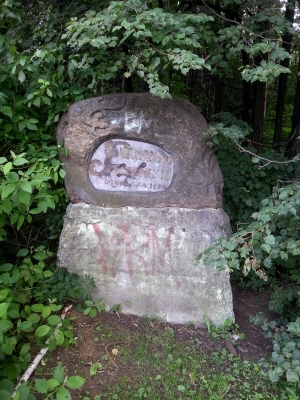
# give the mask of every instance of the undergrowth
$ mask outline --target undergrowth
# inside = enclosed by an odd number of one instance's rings
[[[100,51],[101,37],[94,42],[86,35],[98,33],[80,28],[80,22],[73,18],[76,11],[84,16],[85,2],[77,2],[75,7],[64,8],[57,2],[35,2],[36,10],[24,3],[11,0],[2,3],[0,10],[1,29],[0,40],[1,66],[0,121],[1,125],[0,192],[0,399],[9,398],[12,388],[31,362],[33,347],[42,348],[49,339],[49,348],[73,345],[75,341],[71,322],[60,317],[64,304],[72,298],[87,300],[93,283],[89,277],[83,280],[63,269],[58,270],[51,260],[57,250],[57,242],[62,226],[62,219],[68,199],[63,184],[65,173],[58,156],[58,145],[64,153],[63,143],[57,144],[55,138],[55,127],[61,116],[72,103],[123,87],[126,78],[137,68],[137,73],[149,83],[151,93],[169,96],[168,89],[159,83],[157,68],[166,64],[160,61],[166,50],[170,57],[168,63],[185,74],[190,68],[199,67],[202,62],[193,51],[184,50],[189,41],[174,22],[177,18],[186,24],[191,16],[178,13],[170,26],[177,31],[177,46],[182,46],[182,50],[165,48],[157,53],[152,46],[145,48],[139,43],[148,43],[147,28],[144,38],[135,36],[134,22],[126,22],[122,13],[107,12],[87,15],[96,28],[106,31],[113,16],[118,24],[114,33],[123,41],[123,32],[130,36],[135,49],[142,51],[144,63],[131,63],[133,55],[129,51],[115,52],[119,43],[111,35],[106,52]],[[259,158],[246,154],[239,154],[231,140],[236,141],[249,133],[245,125],[229,121],[223,114],[221,123],[208,133],[212,143],[219,145],[217,153],[225,180],[224,205],[234,225],[246,228],[237,231],[230,241],[220,243],[210,254],[217,266],[223,267],[227,264],[232,271],[240,269],[248,276],[267,278],[276,290],[270,304],[287,322],[296,324],[299,311],[299,184],[288,185],[276,182],[291,179],[292,174],[297,175],[295,164],[261,163]],[[197,398],[194,388],[211,390],[210,397],[217,391],[219,396],[229,396],[223,390],[243,381],[231,370],[220,375],[217,369],[206,375],[202,363],[202,369],[182,353],[173,353],[171,347],[163,362],[164,367],[151,384],[135,387],[132,398],[155,397],[156,389],[169,398]],[[169,25],[158,23],[156,16],[165,17],[163,10],[148,13],[146,2],[139,11],[147,11],[142,17],[154,24],[159,31],[152,32],[159,42],[172,37],[164,34]],[[64,396],[73,383],[65,377],[38,384],[40,390],[56,390]],[[111,4],[127,12],[131,19],[138,14],[130,1]],[[18,390],[14,400],[34,399],[24,384]],[[296,365],[292,374],[281,374],[291,383],[300,376]],[[103,305],[87,303],[85,310],[93,315]],[[256,390],[257,379],[248,380],[242,372],[243,380]],[[200,16],[209,30],[212,16]],[[168,383],[171,370],[176,379],[174,384]],[[253,279],[249,285],[259,287],[258,280]],[[109,23],[97,25],[93,18]],[[114,396],[121,396],[116,385]],[[124,82],[115,88],[113,82]],[[215,381],[215,374],[219,383],[212,389]],[[216,35],[209,35],[207,44]],[[216,139],[221,131],[223,140]],[[113,57],[110,61],[107,57],[107,51]],[[273,69],[281,66],[273,62]],[[277,351],[285,351],[286,344]],[[268,158],[274,158],[274,154],[268,154]],[[195,378],[191,366],[196,370]]]
[[[206,352],[202,342],[206,339],[207,331],[202,328],[198,330],[193,327],[189,338],[181,339],[171,325],[167,325],[158,321],[152,321],[144,319],[135,320],[134,328],[120,325],[116,330],[118,324],[100,323],[101,319],[84,320],[84,324],[79,323],[76,329],[78,333],[78,349],[71,350],[72,362],[68,362],[69,374],[83,376],[86,380],[79,393],[72,392],[73,399],[92,400],[106,399],[115,400],[147,399],[152,400],[162,399],[175,400],[183,399],[196,400],[246,399],[251,400],[276,399],[297,400],[296,393],[293,387],[284,387],[279,383],[272,384],[267,377],[261,374],[261,370],[256,362],[244,360],[229,353],[222,346],[222,340],[216,338],[215,346],[216,350],[210,353]],[[31,381],[33,386],[44,377],[51,376],[52,372],[47,365],[51,362],[51,358],[37,370],[35,378]],[[59,353],[61,360],[70,360],[70,356]],[[87,324],[89,329],[82,333],[81,327]],[[221,328],[220,337],[224,335]]]

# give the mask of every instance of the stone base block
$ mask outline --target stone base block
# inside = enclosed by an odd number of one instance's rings
[[[79,203],[69,205],[65,216],[63,230],[61,235],[58,256],[59,264],[80,275],[88,274],[94,278],[97,286],[92,295],[93,299],[104,298],[109,307],[120,303],[123,313],[158,318],[169,322],[180,323],[192,322],[196,325],[202,325],[206,316],[218,326],[222,325],[227,317],[233,317],[232,295],[228,271],[217,272],[214,267],[206,267],[200,262],[197,266],[195,260],[196,256],[220,237],[227,236],[230,231],[229,219],[222,209],[148,208],[134,207],[106,208]]]

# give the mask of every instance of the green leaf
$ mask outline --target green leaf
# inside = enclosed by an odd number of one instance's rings
[[[21,331],[26,332],[31,332],[33,329],[32,323],[29,321],[24,321],[20,324],[19,328]]]
[[[10,400],[12,399],[11,394],[13,394],[5,390],[0,390],[0,399],[3,400]]]
[[[177,387],[178,391],[183,392],[185,392],[186,388],[184,387],[186,386],[180,385]]]
[[[43,271],[43,274],[45,278],[48,278],[52,276],[53,274],[53,272],[48,270],[44,270],[46,271]]]
[[[269,235],[265,237],[264,236],[264,241],[266,244],[273,245],[275,244],[275,237],[273,235]]]
[[[12,166],[12,162],[8,162],[8,163],[4,165],[3,170],[4,175],[7,175],[10,170],[11,170]]]
[[[64,336],[63,332],[58,329],[59,330],[55,330],[54,335],[55,338],[58,345],[61,346],[63,345],[64,341]]]
[[[8,331],[13,327],[13,323],[9,320],[0,320],[0,330],[3,334],[4,333]]]
[[[48,317],[51,313],[51,307],[49,306],[44,306],[42,312],[42,316],[44,319],[48,318]]]
[[[47,323],[52,326],[54,326],[58,325],[62,321],[60,317],[56,315],[52,315],[47,318]]]
[[[50,99],[49,98],[49,97],[42,96],[42,102],[47,105],[50,105],[51,103]]]
[[[83,312],[84,315],[89,315],[89,313],[90,313],[92,308],[90,307],[88,307],[84,309]]]
[[[12,319],[16,319],[20,317],[20,315],[18,311],[13,309],[12,310],[8,309],[7,315]],[[12,283],[11,281],[10,283]]]
[[[22,121],[18,123],[18,128],[20,132],[26,127],[26,121]]]
[[[10,217],[10,221],[13,226],[17,221],[19,217],[19,215],[20,215],[18,211],[14,212]]]
[[[16,198],[21,202],[19,203],[25,204],[27,207],[30,203],[31,197],[31,194],[27,191],[25,191],[20,188],[17,192]]]
[[[14,266],[12,265],[14,264],[8,263],[4,263],[6,264],[2,264],[0,267],[0,272],[7,272],[12,270]]]
[[[29,122],[28,123],[27,121],[26,126],[28,129],[33,131],[38,130],[37,126],[36,125]]]
[[[56,395],[56,399],[59,400],[71,400],[71,395],[69,391],[65,388],[61,388],[57,391]]]
[[[61,364],[57,364],[59,365],[54,369],[53,376],[53,378],[57,380],[59,384],[62,384],[64,380],[65,375],[64,372],[63,368],[62,368]]]
[[[99,368],[103,367],[102,366],[101,364],[97,362],[98,363],[93,364],[90,368],[89,372],[90,376],[92,376],[96,375],[97,372]]]
[[[57,348],[57,344],[55,339],[56,338],[52,337],[51,338],[48,345],[49,351],[52,352]]]
[[[7,162],[7,161],[6,157],[0,157],[0,164],[2,164],[6,162]]]
[[[38,252],[34,254],[33,257],[35,259],[41,261],[39,260],[44,260],[48,258],[48,255],[44,252]]]
[[[7,379],[1,379],[0,382],[0,390],[4,390],[12,394],[14,390],[14,386],[13,382]]]
[[[268,244],[264,244],[260,246],[262,250],[263,250],[268,253],[270,253],[271,249],[271,246]]]
[[[19,257],[24,257],[28,255],[29,251],[28,249],[24,248],[20,250],[19,251],[16,256]]]
[[[48,392],[48,388],[46,379],[44,378],[40,379],[35,379],[35,388],[37,391],[38,392],[44,394]]]
[[[0,290],[0,302],[4,302],[2,301],[5,300],[7,297],[9,293],[9,289],[7,288]]]
[[[270,381],[274,383],[279,381],[279,375],[273,371],[271,370],[270,369],[268,374]]]
[[[72,376],[68,378],[66,382],[66,386],[67,386],[72,389],[77,389],[81,387],[84,384],[85,380],[83,377],[79,376]]]
[[[26,400],[28,399],[29,391],[29,387],[27,386],[27,382],[21,384],[18,389],[17,392],[17,396],[19,393],[19,397],[18,400]]]
[[[1,346],[2,353],[4,353],[6,355],[11,356],[14,349],[14,346],[9,342],[5,342],[7,343],[2,343]]]
[[[11,118],[12,118],[13,114],[12,109],[10,106],[2,106],[2,109],[0,111],[5,115]]]
[[[29,162],[25,159],[23,158],[18,158],[14,160],[13,163],[15,166],[20,166],[25,164]]]
[[[31,307],[31,310],[35,312],[42,312],[44,310],[45,306],[43,304],[39,303],[35,304],[34,303]],[[50,311],[51,313],[51,308]],[[44,316],[43,318],[45,318]]]
[[[47,382],[48,391],[51,391],[56,388],[59,384],[57,380],[52,378],[53,379],[48,379]]]
[[[22,347],[20,351],[20,356],[24,357],[29,351],[30,349],[30,343],[25,343]]]
[[[22,83],[25,81],[26,77],[23,71],[21,69],[18,74],[18,80]]]
[[[153,63],[152,63],[155,69],[158,65],[159,65],[161,60],[159,59],[161,58],[157,57],[153,60]]]
[[[94,307],[93,310],[92,308],[89,314],[90,317],[92,318],[96,317],[97,313],[97,311]]]
[[[295,349],[292,354],[293,361],[294,360],[300,360],[300,351],[299,349]]]
[[[288,370],[286,374],[286,378],[288,382],[294,382],[294,383],[299,381],[299,374],[292,370]]]
[[[20,215],[17,222],[17,230],[19,230],[23,224],[25,219],[25,216],[24,215]]]
[[[27,318],[27,320],[31,322],[33,324],[38,323],[40,320],[41,319],[39,315],[35,313],[30,314]]]
[[[15,191],[16,187],[17,186],[13,183],[11,183],[3,187],[2,191],[1,192],[1,199],[3,200],[9,196],[9,195]]]
[[[50,329],[51,328],[47,325],[42,325],[36,330],[35,335],[37,337],[41,337],[45,336],[49,333]]]
[[[7,319],[7,310],[9,306],[9,303],[1,303],[0,306],[0,318],[5,319]]]
[[[15,172],[9,172],[6,177],[8,181],[13,182],[19,182],[19,175]]]

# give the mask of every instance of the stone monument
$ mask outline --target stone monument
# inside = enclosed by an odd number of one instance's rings
[[[202,134],[207,128],[205,120],[193,105],[187,101],[176,97],[172,100],[165,100],[144,93],[140,94],[112,94],[81,101],[73,104],[62,118],[57,129],[57,145],[64,145],[68,156],[60,155],[66,174],[65,183],[70,200],[66,213],[58,253],[58,264],[80,275],[88,274],[95,278],[97,288],[92,294],[94,299],[103,298],[109,306],[120,304],[124,313],[160,318],[169,322],[203,324],[205,315],[217,325],[221,325],[227,317],[233,317],[231,288],[227,271],[217,272],[215,268],[194,263],[196,256],[220,237],[227,236],[230,231],[229,220],[222,208],[222,176],[213,151],[207,147]]]

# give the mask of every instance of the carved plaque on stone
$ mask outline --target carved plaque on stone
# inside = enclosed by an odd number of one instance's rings
[[[187,101],[174,96],[172,100],[161,99],[148,93],[129,93],[125,94],[112,94],[80,101],[70,106],[68,112],[62,117],[57,129],[57,137],[58,145],[64,145],[68,155],[59,154],[66,172],[65,183],[70,200],[74,203],[82,202],[99,206],[122,207],[126,205],[146,207],[183,207],[197,209],[222,207],[222,190],[223,182],[221,173],[213,151],[208,147],[202,134],[207,128],[206,121],[195,107]]]
[[[117,191],[148,192],[156,192],[166,190],[171,182],[173,174],[173,164],[172,159],[165,151],[158,147],[148,143],[130,140],[111,139],[106,141],[99,146],[92,157],[89,166],[89,177],[93,186],[98,190]]]

